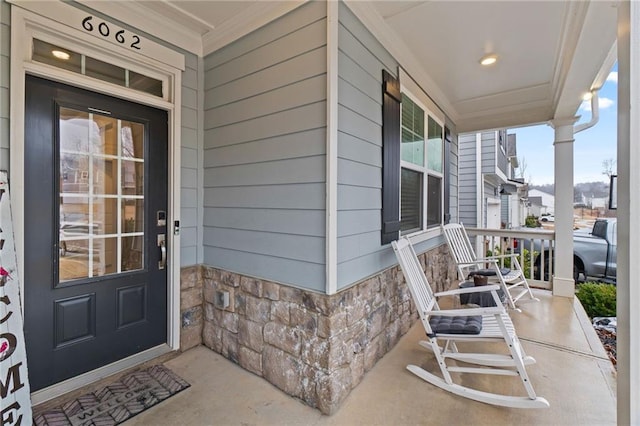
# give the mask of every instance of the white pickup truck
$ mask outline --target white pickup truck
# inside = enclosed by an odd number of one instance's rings
[[[596,220],[591,230],[575,230],[573,239],[574,247],[574,270],[573,274],[576,281],[583,279],[587,280],[593,278],[601,281],[616,282],[616,275],[617,237],[617,218],[602,218]],[[540,255],[538,255],[535,264],[535,277],[539,278]],[[545,269],[545,280],[548,279],[547,272],[551,269],[547,266]],[[539,244],[534,250],[538,253],[541,252]],[[544,258],[548,260],[548,255],[545,248],[545,254]]]

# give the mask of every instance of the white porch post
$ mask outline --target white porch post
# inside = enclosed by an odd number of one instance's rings
[[[619,425],[640,425],[640,365],[637,358],[640,353],[640,288],[639,284],[640,270],[640,220],[640,198],[638,188],[640,188],[640,124],[638,118],[638,109],[640,102],[640,4],[634,1],[630,2],[623,1],[618,4],[618,34],[617,41],[619,78],[618,83],[618,189],[617,200],[618,204],[617,305],[617,346],[618,364],[617,387],[617,421]]]
[[[553,282],[553,294],[557,296],[574,297],[575,283],[573,277],[573,192],[574,180],[573,176],[574,170],[573,164],[574,152],[574,127],[577,117],[564,118],[555,119],[550,122],[555,131],[554,147],[555,203],[554,211],[555,217],[555,238],[556,246]]]

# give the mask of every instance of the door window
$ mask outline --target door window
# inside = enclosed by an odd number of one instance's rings
[[[103,115],[61,107],[59,111],[59,165],[60,169],[59,198],[59,282],[88,278],[142,269],[144,262],[144,124],[122,120]]]

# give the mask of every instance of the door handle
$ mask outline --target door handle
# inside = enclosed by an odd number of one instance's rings
[[[167,255],[166,242],[166,238],[165,234],[158,234],[157,237],[157,244],[160,249],[160,259],[158,263],[158,269],[163,270],[161,269],[165,269],[166,265]]]

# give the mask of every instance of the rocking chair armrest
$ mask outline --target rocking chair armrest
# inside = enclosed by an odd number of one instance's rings
[[[470,287],[451,290],[435,293],[434,294],[435,297],[439,297],[443,296],[463,294],[481,292],[496,291],[500,289],[500,285],[494,284],[493,285],[489,285]]]
[[[503,314],[505,311],[504,307],[500,306],[496,307],[486,307],[463,309],[439,310],[425,311],[425,315],[450,316],[465,316],[488,315]]]
[[[477,261],[489,261],[502,259],[507,258],[519,257],[519,254],[515,253],[508,253],[510,254],[505,254],[488,256],[484,258],[478,258]]]

